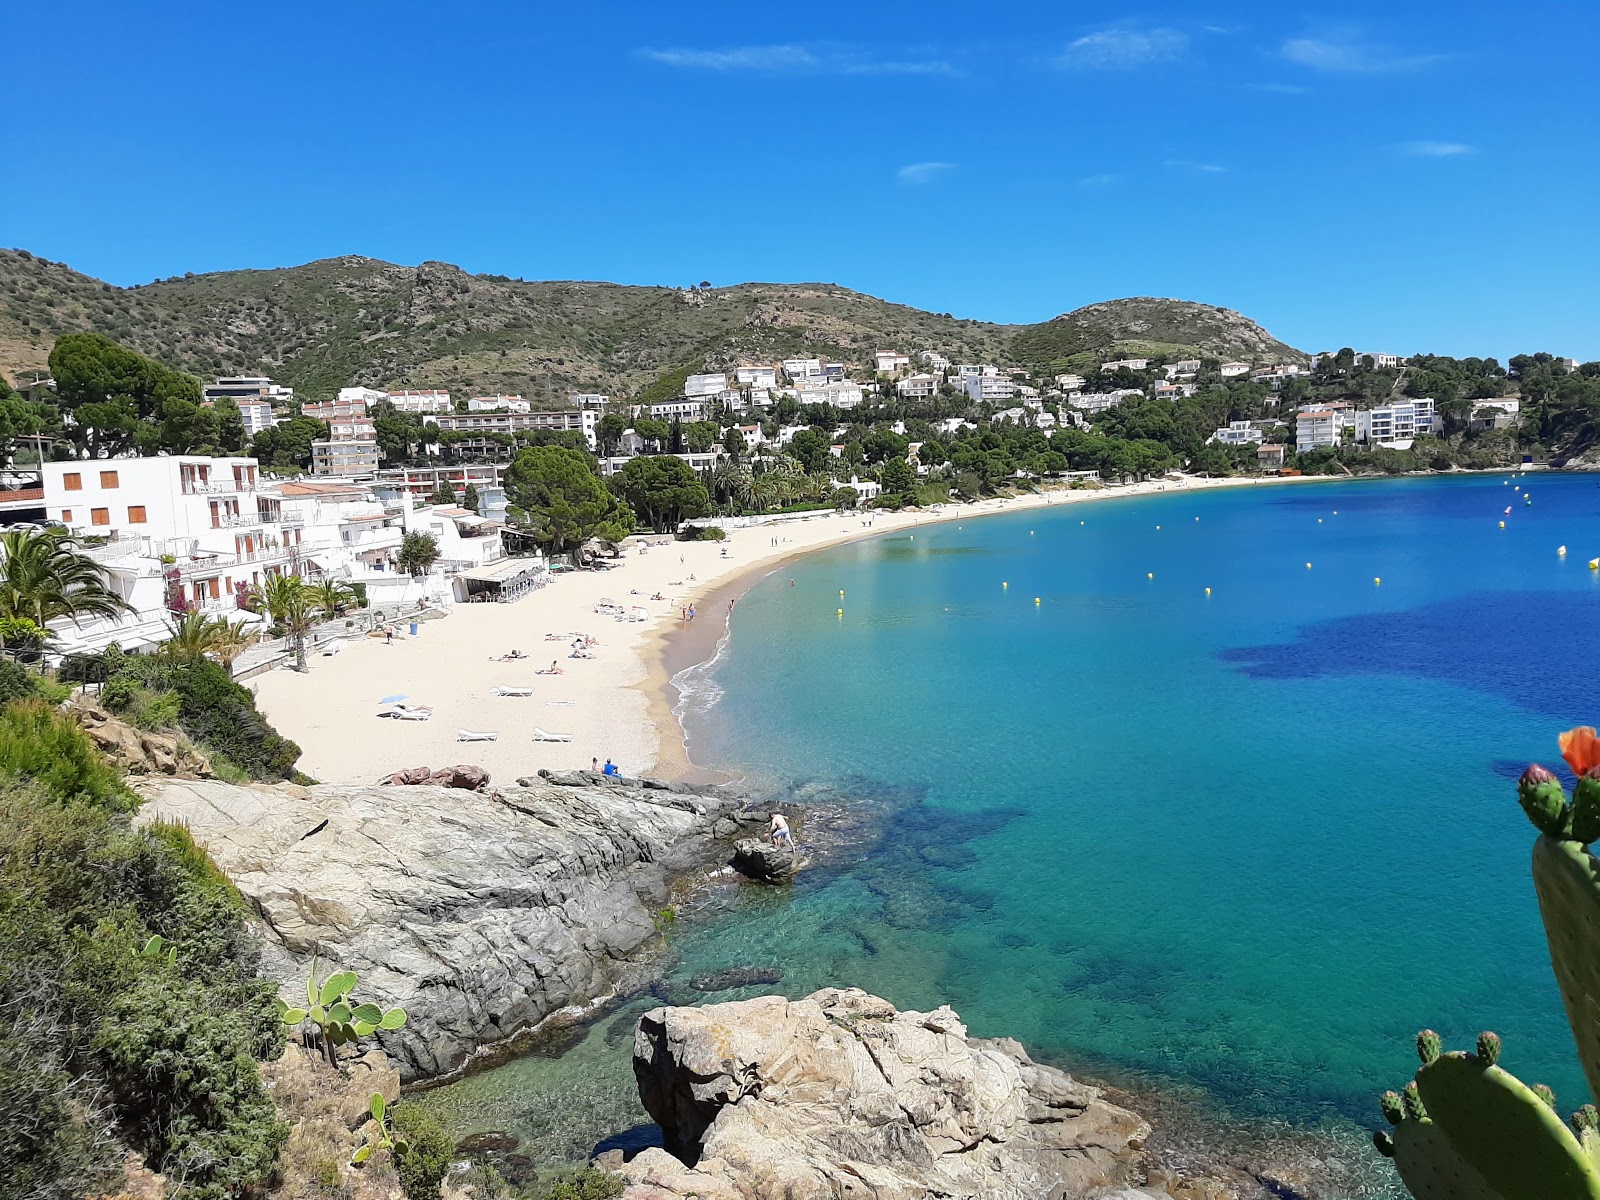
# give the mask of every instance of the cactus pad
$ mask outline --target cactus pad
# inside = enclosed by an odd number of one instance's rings
[[[1577,841],[1561,841],[1547,835],[1537,839],[1533,851],[1533,877],[1552,962],[1591,1096],[1600,1097],[1600,863]]]

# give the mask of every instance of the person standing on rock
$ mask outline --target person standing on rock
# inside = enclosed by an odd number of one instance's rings
[[[786,819],[781,813],[775,812],[771,814],[769,836],[774,847],[782,846],[794,852],[794,845],[790,829]]]

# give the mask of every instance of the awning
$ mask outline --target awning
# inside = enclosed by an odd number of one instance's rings
[[[546,570],[542,562],[528,559],[507,559],[490,565],[461,571],[457,577],[481,584],[492,586],[502,586],[541,575]]]

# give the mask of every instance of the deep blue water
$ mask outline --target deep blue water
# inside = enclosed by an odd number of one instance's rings
[[[759,583],[737,604],[727,653],[696,682],[685,716],[697,762],[737,768],[780,795],[835,796],[867,812],[893,813],[887,833],[802,876],[792,890],[726,889],[714,919],[682,921],[669,936],[677,986],[698,970],[748,964],[781,966],[790,996],[831,984],[864,986],[907,1008],[952,1004],[979,1035],[1018,1037],[1038,1056],[1134,1086],[1174,1084],[1230,1118],[1272,1117],[1313,1128],[1380,1125],[1375,1095],[1412,1074],[1414,1032],[1430,1025],[1459,1047],[1490,1027],[1505,1038],[1504,1066],[1555,1088],[1565,1111],[1587,1099],[1551,973],[1527,868],[1533,833],[1516,804],[1513,779],[1530,759],[1557,766],[1556,732],[1600,716],[1591,666],[1600,611],[1600,491],[1595,477],[1533,475],[1290,485],[1095,502],[918,528],[799,559]],[[461,1128],[561,1126],[575,1143],[616,1130],[636,1111],[625,1044],[642,998],[562,1059],[525,1060],[438,1094],[438,1107]]]
[[[1411,1074],[1413,1033],[1430,1025],[1461,1046],[1486,1027],[1503,1034],[1509,1068],[1553,1085],[1564,1103],[1586,1099],[1551,974],[1526,866],[1533,836],[1510,782],[1530,758],[1558,765],[1555,733],[1598,716],[1592,662],[1600,604],[1600,491],[1594,478],[1532,475],[1335,483],[1161,495],[929,526],[801,559],[765,580],[738,604],[715,704],[689,717],[694,756],[779,785],[824,782],[871,797],[876,779],[921,798],[872,854],[797,888],[794,898],[686,932],[679,946],[690,968],[777,961],[792,995],[829,982],[862,985],[908,1007],[952,1003],[981,1034],[1016,1036],[1038,1052],[1123,1076],[1156,1076],[1198,1085],[1231,1109],[1313,1121],[1332,1114],[1374,1122],[1374,1094]]]

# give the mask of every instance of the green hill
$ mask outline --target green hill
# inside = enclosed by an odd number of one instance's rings
[[[43,369],[56,336],[80,329],[103,332],[150,356],[204,377],[260,370],[311,399],[355,383],[388,388],[446,387],[458,393],[517,392],[542,402],[561,402],[576,389],[630,395],[666,372],[813,354],[868,367],[873,349],[938,350],[954,360],[1043,365],[1078,354],[1171,350],[1250,359],[1303,358],[1238,313],[1177,300],[1118,300],[1081,309],[1037,326],[1006,326],[926,312],[828,284],[750,284],[693,291],[587,282],[538,282],[467,273],[449,264],[428,262],[412,268],[352,255],[286,268],[187,275],[124,290],[21,251],[0,250],[0,370],[13,376]]]

